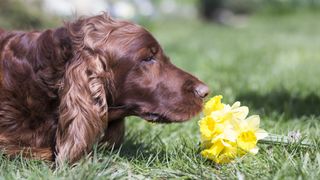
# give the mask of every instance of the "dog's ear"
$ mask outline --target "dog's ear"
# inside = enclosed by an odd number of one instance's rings
[[[72,54],[72,42],[70,36],[69,36],[67,28],[63,27],[62,27],[55,29],[53,33],[53,43],[58,50],[57,55],[60,59],[66,62],[67,61],[71,58]],[[49,42],[45,42],[43,43],[47,43]]]
[[[92,34],[94,34],[95,28],[93,23],[87,23],[86,20],[80,20],[74,23],[66,25],[69,36],[72,42],[73,58],[66,63],[66,67],[60,92],[60,96],[59,117],[58,128],[56,136],[56,147],[57,155],[56,159],[58,163],[65,161],[72,163],[80,158],[84,154],[90,151],[94,143],[96,142],[107,125],[107,97],[109,95],[107,88],[112,87],[112,73],[108,66],[107,60],[96,49],[96,45],[92,38]]]

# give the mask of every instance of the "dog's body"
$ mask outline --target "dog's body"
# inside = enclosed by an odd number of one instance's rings
[[[90,18],[80,19],[72,23],[67,23],[64,27],[38,32],[7,32],[0,29],[0,150],[10,156],[22,153],[33,158],[73,162],[91,150],[93,144],[99,141],[102,143],[117,144],[121,143],[124,131],[124,117],[132,115],[139,116],[150,121],[161,122],[184,121],[195,115],[201,110],[202,100],[208,93],[208,88],[196,78],[172,65],[157,42],[152,35],[141,27],[125,21],[116,21],[104,14]]]

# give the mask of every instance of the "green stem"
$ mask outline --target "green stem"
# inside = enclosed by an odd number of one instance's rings
[[[259,143],[266,144],[276,144],[289,145],[293,144],[300,145],[304,147],[311,147],[315,146],[312,142],[303,138],[301,138],[298,140],[294,140],[288,137],[288,136],[273,134],[269,134],[269,136],[263,139],[259,140]]]

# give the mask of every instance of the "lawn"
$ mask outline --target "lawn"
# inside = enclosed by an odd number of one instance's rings
[[[261,127],[271,133],[286,135],[291,131],[300,131],[304,137],[313,142],[315,146],[310,148],[306,148],[295,145],[259,145],[260,151],[256,156],[249,155],[226,165],[217,165],[202,158],[199,154],[199,130],[197,122],[200,117],[196,117],[186,123],[165,125],[148,123],[136,117],[127,118],[127,124],[126,139],[121,149],[110,151],[95,148],[93,156],[82,159],[75,167],[66,166],[55,169],[48,163],[17,158],[11,161],[0,155],[0,179],[17,179],[21,178],[34,179],[107,179],[142,179],[146,178],[157,179],[177,178],[186,179],[240,179],[244,177],[250,179],[314,179],[320,178],[320,69],[320,22],[320,13],[299,13],[291,15],[271,16],[260,15],[249,17],[242,28],[237,28],[206,23],[193,20],[164,20],[149,24],[149,28],[163,46],[166,52],[175,64],[197,76],[209,85],[212,91],[211,95],[222,94],[226,103],[231,103],[237,100],[250,107],[250,114],[259,114],[261,118]]]

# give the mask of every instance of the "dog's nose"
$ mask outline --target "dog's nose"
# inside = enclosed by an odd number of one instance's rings
[[[195,88],[195,94],[201,98],[205,98],[209,93],[209,87],[204,84],[200,83],[202,84],[198,84]]]

